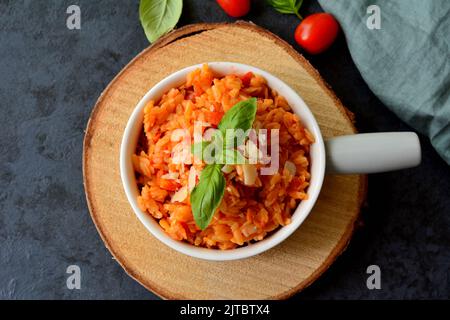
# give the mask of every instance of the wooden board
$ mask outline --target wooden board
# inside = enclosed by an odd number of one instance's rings
[[[121,71],[102,94],[93,110],[87,129],[84,143],[83,168],[86,196],[92,218],[104,242],[115,258],[130,276],[161,297],[171,299],[284,299],[305,288],[320,276],[346,247],[352,235],[366,192],[366,176],[327,176],[319,200],[309,217],[293,235],[274,249],[255,257],[237,261],[223,262],[209,262],[185,256],[167,247],[154,238],[138,220],[127,201],[121,182],[119,170],[119,149],[123,131],[130,114],[144,94],[155,84],[168,75],[186,66],[211,61],[229,61],[245,63],[264,69],[282,79],[301,95],[316,117],[325,138],[355,132],[351,116],[311,65],[289,45],[271,33],[252,24],[241,22],[233,24],[200,24],[187,26],[171,33],[141,53]]]

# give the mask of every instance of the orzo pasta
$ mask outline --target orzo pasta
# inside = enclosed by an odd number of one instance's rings
[[[209,248],[231,249],[261,240],[273,231],[290,223],[292,213],[301,200],[307,200],[307,190],[310,179],[310,147],[314,139],[290,108],[286,100],[268,87],[264,78],[255,74],[217,76],[205,65],[188,75],[185,83],[177,88],[171,89],[157,101],[150,101],[144,110],[143,132],[140,138],[133,160],[140,192],[138,202],[141,209],[155,218],[163,229],[174,239]],[[184,142],[190,145],[194,138],[194,123],[200,120],[203,124],[203,132],[218,125],[223,115],[237,103],[252,97],[257,97],[257,111],[253,129],[279,129],[279,169],[272,175],[258,175],[249,183],[245,173],[250,169],[257,172],[264,164],[227,165],[223,168],[226,184],[223,200],[207,228],[202,231],[195,223],[190,204],[189,194],[197,182],[199,174],[205,165],[200,161],[193,162],[193,155],[189,153],[181,155],[191,159],[186,162],[174,161],[181,154],[180,145]],[[181,128],[187,131],[190,135],[183,135]]]

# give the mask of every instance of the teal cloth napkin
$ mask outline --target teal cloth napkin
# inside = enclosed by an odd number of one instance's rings
[[[362,76],[370,88],[386,106],[412,127],[429,137],[433,146],[445,161],[450,165],[450,0],[318,0],[324,10],[334,15],[343,29],[353,59]],[[380,29],[368,29],[367,20],[374,12],[367,13],[369,5],[377,5],[380,10]]]

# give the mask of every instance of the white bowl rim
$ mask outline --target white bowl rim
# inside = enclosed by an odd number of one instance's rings
[[[274,247],[286,239],[300,226],[310,213],[319,195],[322,186],[325,173],[325,150],[323,138],[316,120],[314,116],[304,101],[291,87],[275,76],[259,68],[244,64],[232,62],[207,62],[187,67],[170,74],[150,89],[139,102],[133,111],[127,123],[123,136],[120,148],[120,173],[124,189],[128,200],[137,217],[150,233],[163,243],[173,249],[184,254],[197,258],[216,261],[224,261],[242,259],[257,255]],[[295,113],[299,115],[302,122],[315,137],[315,141],[311,148],[311,180],[307,192],[309,198],[299,204],[292,215],[291,223],[276,230],[273,234],[262,240],[252,244],[234,249],[227,250],[211,249],[199,247],[180,241],[175,240],[165,233],[154,218],[140,209],[137,203],[138,189],[132,164],[131,155],[136,149],[136,137],[142,127],[143,109],[151,99],[157,99],[169,89],[180,85],[187,74],[206,63],[214,71],[220,74],[235,73],[241,74],[250,71],[265,78],[271,88],[276,90],[280,95],[284,96]]]

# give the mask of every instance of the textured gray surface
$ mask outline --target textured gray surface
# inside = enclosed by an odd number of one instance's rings
[[[84,129],[95,101],[105,87],[127,62],[148,45],[138,20],[138,1],[10,1],[0,0],[0,142],[0,299],[38,298],[87,299],[147,299],[156,297],[126,275],[104,246],[97,233],[87,210],[82,182],[81,158]],[[347,298],[450,298],[450,169],[439,157],[426,139],[422,138],[424,156],[422,165],[414,169],[370,176],[368,206],[363,213],[365,226],[358,231],[348,249],[324,276],[294,299]],[[368,89],[351,60],[342,35],[330,51],[320,56],[307,57],[330,84],[347,107],[356,113],[358,127],[362,132],[410,129],[385,108]],[[256,2],[249,20],[271,30],[290,42],[297,19],[293,16],[282,16]],[[186,2],[180,25],[201,21],[210,22],[229,20],[217,7],[214,1],[190,1]],[[80,31],[70,31],[65,27],[66,9],[70,4],[79,4],[82,12],[82,27]],[[369,291],[366,287],[366,267],[372,264],[380,265],[382,273],[382,290]],[[72,264],[79,265],[82,273],[81,290],[67,290],[65,269]],[[316,3],[307,1],[303,13],[321,10]]]

